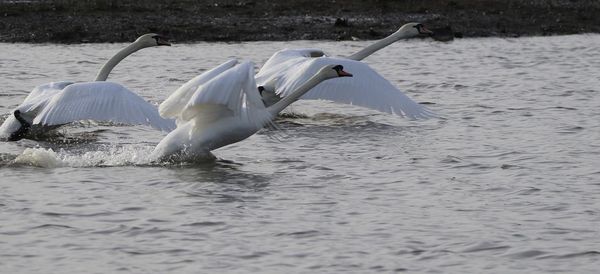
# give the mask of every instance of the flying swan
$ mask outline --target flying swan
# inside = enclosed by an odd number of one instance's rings
[[[311,76],[307,77],[284,98],[271,106],[265,107],[261,99],[254,77],[254,64],[248,60],[239,64],[237,60],[231,60],[192,79],[178,89],[158,107],[162,118],[177,118],[177,128],[168,134],[155,148],[151,157],[160,161],[167,160],[189,160],[214,158],[210,151],[245,139],[257,132],[267,124],[281,111],[311,89],[327,79],[353,75],[344,71],[342,65],[331,65],[324,59],[314,59],[295,68],[300,75],[310,72]]]
[[[350,80],[333,80],[319,85],[299,99],[320,99],[360,106],[412,119],[427,118],[435,115],[423,106],[415,102],[399,90],[387,80],[366,64],[359,61],[398,40],[408,38],[423,34],[433,34],[420,23],[409,23],[404,25],[397,31],[391,35],[347,57],[329,57],[322,51],[318,49],[285,49],[277,52],[268,59],[256,76],[256,81],[259,86],[263,102],[267,106],[271,105],[290,94],[302,81],[307,79],[308,74],[298,78],[298,72],[295,68],[314,59],[322,59],[327,63],[333,63],[342,65],[350,71],[354,72],[357,76]]]
[[[31,138],[68,123],[80,120],[110,121],[119,123],[148,125],[163,131],[169,131],[176,127],[174,122],[160,117],[155,106],[147,102],[138,95],[119,84],[111,82],[104,82],[113,68],[122,60],[129,55],[143,48],[158,46],[171,46],[163,36],[151,33],[140,36],[138,39],[120,51],[106,62],[98,73],[94,82],[84,82],[76,83],[64,81],[58,82],[53,82],[35,87],[32,91],[4,122],[0,127],[0,139],[15,141],[25,138]]]

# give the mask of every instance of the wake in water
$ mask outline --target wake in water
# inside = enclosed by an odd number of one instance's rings
[[[0,166],[30,166],[48,168],[71,167],[100,167],[123,166],[168,166],[204,164],[225,161],[214,156],[199,159],[186,157],[185,151],[179,156],[158,161],[151,156],[156,145],[152,142],[137,144],[109,143],[97,144],[100,138],[99,134],[106,133],[108,129],[98,129],[91,132],[87,131],[67,134],[59,132],[38,140],[44,143],[43,147],[26,148],[22,153],[17,155],[8,153],[0,154]],[[387,132],[396,126],[369,121],[372,115],[351,116],[336,114],[319,113],[313,116],[305,116],[301,115],[282,118],[278,118],[278,124],[261,130],[258,134],[279,142],[287,142],[295,133],[289,132],[299,126],[317,127],[329,130],[335,129],[343,132],[350,130],[355,134],[357,128],[363,128],[372,133],[382,128]],[[406,130],[406,127],[401,127],[401,130]],[[87,129],[88,125],[82,128]]]
[[[138,166],[155,164],[150,157],[154,147],[153,146],[131,145],[122,146],[109,145],[100,147],[100,149],[93,151],[88,151],[81,154],[74,154],[63,149],[56,151],[50,148],[26,148],[23,153],[12,159],[7,158],[8,162],[5,165],[16,166],[32,166],[49,168],[66,167],[91,167],[114,166],[129,166],[134,165]]]
[[[29,166],[47,168],[74,167],[104,167],[127,166],[179,166],[212,164],[217,163],[236,164],[230,160],[219,159],[211,154],[204,158],[192,158],[186,157],[185,152],[179,157],[174,157],[157,161],[152,155],[155,146],[147,145],[127,145],[123,146],[111,145],[106,145],[79,154],[75,152],[66,150],[61,148],[56,151],[51,148],[26,148],[20,155],[6,154],[0,154],[0,167],[5,166],[17,167],[20,166]]]

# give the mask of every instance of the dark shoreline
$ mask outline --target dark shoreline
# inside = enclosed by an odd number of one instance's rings
[[[309,0],[282,2],[253,0],[241,1],[218,0],[202,2],[187,0],[155,1],[111,0],[66,0],[14,1],[0,0],[0,42],[54,43],[124,42],[133,40],[140,34],[154,32],[166,35],[178,42],[213,41],[251,41],[380,39],[394,32],[403,24],[409,22],[420,22],[431,28],[451,27],[453,35],[459,37],[508,37],[589,33],[600,33],[600,0],[537,0],[519,1],[465,0],[443,1],[438,0],[406,1]]]

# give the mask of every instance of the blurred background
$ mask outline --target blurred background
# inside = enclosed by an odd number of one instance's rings
[[[432,28],[443,29],[455,37],[485,37],[492,36],[509,37],[600,32],[600,0],[530,0],[526,1],[508,0],[460,0],[444,1],[438,0],[372,1],[350,0],[307,0],[285,1],[243,0],[220,0],[204,1],[182,0],[157,1],[109,0],[0,0],[0,42],[47,42],[62,43],[117,42],[131,41],[141,33],[154,32],[168,35],[178,42],[207,41],[311,40],[358,40],[383,38],[407,22],[421,22]]]

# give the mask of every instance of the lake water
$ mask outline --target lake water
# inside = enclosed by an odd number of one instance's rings
[[[62,128],[54,141],[0,142],[0,268],[3,273],[389,273],[595,273],[600,267],[600,74],[599,34],[509,39],[463,39],[448,43],[419,40],[401,41],[364,60],[417,101],[424,103],[442,117],[417,122],[360,108],[323,102],[295,102],[290,111],[307,115],[279,120],[280,131],[266,130],[245,140],[213,152],[220,160],[208,163],[152,164],[147,156],[165,134],[149,128],[82,122]],[[319,47],[334,55],[347,55],[371,43],[367,41],[345,42],[294,41],[290,42],[204,43],[145,49],[124,60],[113,72],[108,80],[120,82],[157,105],[186,80],[233,57],[250,59],[260,65],[276,50],[284,48]],[[125,44],[63,45],[0,44],[0,122],[36,85],[59,80],[87,81],[93,79],[101,63]]]

